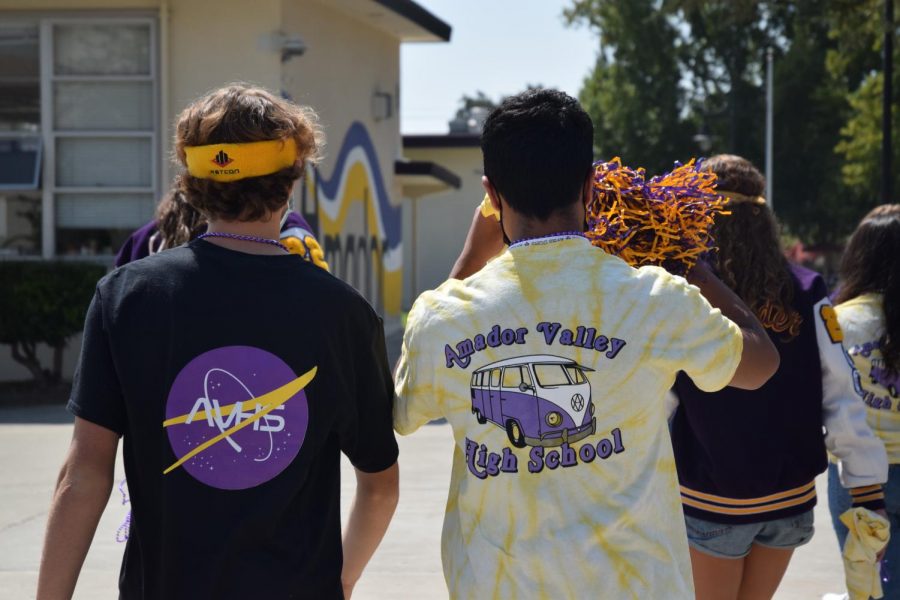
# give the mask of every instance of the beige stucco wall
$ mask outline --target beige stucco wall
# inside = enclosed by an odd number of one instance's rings
[[[165,0],[0,0],[0,18],[25,14],[43,16],[152,14],[159,18],[159,40],[162,153],[161,187],[166,189],[175,170],[170,165],[172,126],[183,106],[206,91],[233,81],[249,81],[289,95],[296,101],[313,106],[318,111],[329,142],[319,173],[325,179],[338,179],[339,189],[330,211],[318,209],[320,233],[337,237],[373,235],[385,238],[385,223],[396,221],[394,237],[399,239],[402,198],[394,183],[393,162],[401,153],[398,107],[400,39],[330,6],[328,0]],[[357,286],[385,316],[389,328],[398,321],[402,292],[402,252],[399,247],[379,274],[380,282]],[[342,144],[353,123],[360,123],[375,152],[360,159],[359,148],[355,152],[356,162],[342,174],[335,171]],[[307,53],[283,63],[273,33],[301,34],[308,47]],[[391,117],[377,120],[373,115],[372,96],[375,91],[391,94]],[[0,380],[26,378],[28,373],[0,354]],[[384,185],[384,207],[377,201],[372,170],[376,170]],[[78,350],[70,350],[65,363],[68,376]],[[351,270],[358,272],[352,261],[362,264],[365,260],[357,255],[350,263]]]
[[[347,258],[333,250],[340,243],[343,252],[351,245],[378,238],[392,245],[403,232],[400,226],[401,196],[394,183],[394,162],[401,150],[398,108],[400,40],[365,22],[329,6],[327,1],[283,2],[283,27],[286,33],[300,35],[307,46],[306,53],[283,64],[282,88],[294,101],[312,106],[318,113],[327,138],[325,156],[318,168],[320,182],[339,183],[331,194],[319,185],[318,231],[322,242],[332,247],[326,249],[333,272],[358,288],[379,311],[389,318],[398,316],[401,304],[402,258],[399,247],[381,260],[376,251],[363,258],[359,252]],[[391,117],[376,119],[373,110],[373,96],[376,92],[390,95]],[[370,140],[372,153],[364,151],[362,141]],[[376,181],[379,177],[384,185],[380,193]]]
[[[155,8],[159,6],[161,0],[0,0],[0,10],[27,11],[59,11],[82,10],[113,10],[134,9]]]
[[[283,88],[298,102],[311,105],[319,114],[329,140],[329,152],[323,166],[328,167],[335,157],[342,135],[352,121],[363,121],[378,148],[393,153],[382,158],[382,168],[386,177],[393,179],[393,160],[399,156],[401,142],[397,101],[400,73],[400,40],[340,11],[329,7],[327,2],[284,0],[283,5],[283,27],[286,32],[300,34],[309,47],[303,56],[293,58],[284,64]],[[392,117],[376,122],[373,116],[372,95],[376,90],[391,94],[394,104]]]
[[[244,81],[261,85],[276,92],[280,90],[281,74],[280,52],[271,38],[281,27],[281,0],[253,0],[252,4],[244,0],[178,0],[168,3],[166,24],[161,25],[161,56],[164,78],[161,84],[165,104],[162,117],[169,123],[168,131],[163,131],[166,142],[164,152],[166,157],[171,155],[172,126],[180,112],[188,103],[203,93],[231,82]],[[164,174],[164,183],[171,180],[171,165],[166,162],[170,170]]]
[[[409,160],[431,161],[449,170],[461,178],[461,188],[417,199],[417,244],[411,238],[411,216],[406,219],[404,237],[410,246],[408,264],[416,263],[415,290],[407,285],[405,296],[406,307],[423,291],[435,288],[445,280],[463,245],[475,208],[483,198],[484,192],[481,186],[482,160],[480,147],[466,148],[408,148],[403,152]],[[413,250],[417,253],[415,261],[410,260]],[[413,201],[406,199],[407,205]]]

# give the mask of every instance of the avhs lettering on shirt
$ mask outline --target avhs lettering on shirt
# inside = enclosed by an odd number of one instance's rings
[[[578,446],[573,444],[597,433],[589,374],[594,370],[571,359],[551,354],[532,354],[514,357],[480,366],[473,371],[470,383],[471,411],[479,424],[503,429],[514,449],[529,447],[527,472],[533,474],[590,463],[598,458],[604,460],[625,451],[621,428],[616,428],[598,441],[591,440]],[[599,334],[596,328],[580,325],[574,328],[564,328],[560,322],[541,321],[534,328],[546,346],[568,346],[594,350],[613,361],[628,343],[624,340]],[[489,347],[524,345],[529,332],[526,327],[506,328],[496,323],[487,333],[481,333],[444,347],[447,368],[468,369],[474,354]],[[465,453],[469,471],[479,479],[506,473],[519,473],[518,456],[512,448],[506,447],[497,452],[466,437]]]
[[[247,489],[265,483],[278,475],[292,463],[302,447],[309,423],[308,400],[305,388],[315,378],[318,368],[314,367],[299,376],[279,357],[259,348],[248,346],[227,346],[210,350],[194,358],[183,367],[173,382],[167,401],[164,427],[177,460],[162,472],[168,474],[181,467],[198,481],[215,488],[233,490]]]

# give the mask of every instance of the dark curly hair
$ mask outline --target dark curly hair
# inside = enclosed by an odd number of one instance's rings
[[[900,373],[900,263],[900,204],[885,204],[875,208],[865,216],[851,237],[843,255],[840,267],[840,286],[835,302],[842,303],[867,293],[883,293],[883,308],[885,319],[885,332],[880,341],[882,356],[889,370]]]
[[[240,143],[293,138],[296,143],[298,155],[294,164],[273,174],[230,182],[222,182],[196,178],[185,172],[178,176],[175,186],[183,191],[186,202],[207,218],[229,220],[252,221],[283,208],[288,199],[294,182],[302,176],[305,164],[317,161],[323,138],[315,113],[310,109],[277,97],[264,89],[244,84],[235,84],[208,93],[184,109],[177,121],[175,139],[175,152],[182,166],[186,165],[185,147],[224,143]]]
[[[187,202],[184,192],[180,188],[174,187],[161,199],[156,211],[156,218],[160,239],[160,244],[158,251],[179,246],[189,241],[202,233],[206,227],[206,220],[203,215]]]
[[[713,260],[715,269],[721,278],[757,315],[765,327],[777,333],[784,333],[788,339],[798,336],[802,318],[793,307],[794,287],[787,260],[783,252],[779,238],[779,227],[768,205],[734,201],[728,204],[729,214],[716,216],[713,232],[718,248]],[[734,193],[753,198],[765,194],[766,179],[751,162],[739,156],[723,154],[714,156],[705,161],[705,167],[717,175],[717,191]]]

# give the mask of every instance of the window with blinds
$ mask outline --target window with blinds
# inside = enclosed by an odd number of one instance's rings
[[[158,191],[159,170],[157,57],[155,22],[151,19],[51,19],[41,23],[42,118],[46,160],[44,166],[44,208],[52,212],[53,220],[44,219],[44,255],[112,256],[130,232],[152,219]]]
[[[40,97],[39,25],[36,20],[21,19],[7,22],[0,20],[0,258],[39,254],[41,246],[41,226],[40,222],[41,196],[39,191],[42,156]]]
[[[150,16],[66,18],[49,15],[0,17],[0,257],[39,253],[48,258],[56,256],[87,256],[109,261],[125,239],[134,229],[152,219],[160,187],[159,98],[156,19]]]

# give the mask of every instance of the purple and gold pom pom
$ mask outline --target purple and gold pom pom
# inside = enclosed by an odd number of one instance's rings
[[[586,234],[593,244],[611,254],[618,256],[635,267],[650,265],[660,266],[673,273],[683,274],[691,269],[702,255],[715,248],[710,232],[716,214],[728,214],[725,209],[726,200],[715,192],[716,176],[712,172],[701,170],[703,165],[692,160],[686,164],[676,163],[676,169],[646,181],[644,168],[633,169],[623,166],[617,156],[612,161],[595,163],[593,197],[587,212],[588,228]]]

